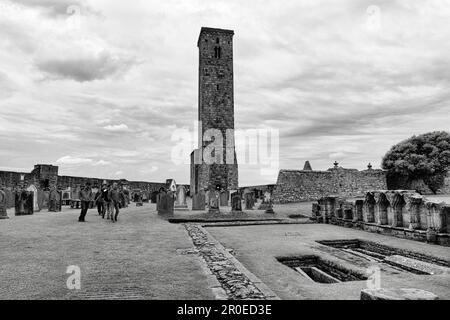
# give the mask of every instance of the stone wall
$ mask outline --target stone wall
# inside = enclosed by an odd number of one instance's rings
[[[26,188],[33,185],[40,191],[47,190],[51,187],[54,186],[61,190],[66,190],[70,188],[72,191],[72,196],[76,195],[79,187],[89,183],[94,187],[100,187],[104,180],[109,184],[116,182],[117,183],[128,186],[128,189],[133,190],[139,190],[146,191],[150,193],[158,191],[162,187],[166,187],[166,182],[160,182],[130,181],[123,179],[119,180],[115,180],[87,177],[59,176],[58,173],[58,167],[49,165],[36,165],[30,173],[0,171],[0,188],[4,188],[8,195],[18,188],[22,187]],[[14,206],[14,202],[11,203],[10,198],[12,197],[8,197],[8,208]],[[190,185],[183,185],[189,190]]]
[[[387,190],[386,175],[385,171],[372,169],[361,171],[354,169],[345,169],[340,167],[330,169],[326,171],[283,170],[280,171],[274,193],[274,203],[292,203],[306,201],[314,201],[326,195],[332,194],[343,197],[354,197],[363,195],[365,191],[374,189],[383,190]]]

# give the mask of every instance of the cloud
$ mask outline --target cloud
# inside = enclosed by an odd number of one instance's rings
[[[69,79],[81,82],[87,82],[97,80],[102,80],[127,70],[130,66],[131,62],[118,57],[114,57],[108,52],[103,51],[97,54],[85,57],[69,58],[56,58],[40,60],[36,62],[36,66],[42,71],[48,74],[51,78],[62,79]]]
[[[170,156],[174,144],[170,139],[173,128],[193,128],[198,115],[198,50],[196,43],[201,25],[235,29],[234,50],[235,127],[242,130],[268,127],[280,131],[280,168],[302,169],[305,160],[310,160],[313,168],[322,170],[331,167],[337,155],[341,166],[364,169],[369,161],[377,167],[384,153],[394,144],[412,135],[435,130],[448,130],[450,111],[450,56],[449,1],[385,0],[378,1],[380,29],[367,29],[368,8],[375,3],[370,0],[323,0],[309,1],[285,0],[281,6],[277,1],[259,0],[244,2],[236,0],[148,1],[133,1],[133,5],[123,1],[91,0],[15,0],[18,7],[0,11],[0,109],[0,157],[6,167],[31,167],[36,163],[50,163],[64,155],[61,174],[114,178],[117,171],[121,171],[126,179],[164,181],[168,174],[180,182],[189,182],[189,168],[172,164]],[[258,167],[240,166],[240,185],[274,182],[274,178],[260,177]],[[82,6],[82,15],[67,17],[67,6],[71,4]],[[84,150],[75,156],[72,150]],[[13,2],[0,0],[1,5]]]
[[[9,0],[10,2],[18,4],[23,6],[41,9],[45,10],[48,13],[54,15],[68,15],[72,13],[71,8],[79,8],[80,12],[82,11],[89,10],[84,1],[76,0]]]
[[[115,132],[126,132],[130,131],[129,127],[125,124],[121,124],[117,125],[108,125],[102,128],[105,129],[106,131]]]
[[[76,157],[68,156],[64,156],[55,161],[57,162],[55,163],[62,165],[75,165],[90,164],[94,161],[91,159]]]

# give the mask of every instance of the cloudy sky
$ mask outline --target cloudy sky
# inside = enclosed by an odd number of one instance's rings
[[[177,143],[171,138],[176,129],[194,130],[194,121],[197,117],[198,55],[196,43],[201,26],[235,29],[235,114],[236,128],[245,130],[266,128],[279,131],[280,169],[302,169],[305,160],[310,160],[314,169],[328,169],[336,159],[345,167],[364,169],[369,161],[378,168],[385,152],[395,143],[412,135],[435,130],[448,130],[450,117],[450,2],[445,0],[385,0],[375,1],[355,0],[303,1],[251,0],[166,0],[162,1],[136,0],[0,0],[0,169],[30,172],[35,163],[48,163],[60,166],[60,174],[136,180],[157,181],[173,178],[182,183],[189,183],[189,164],[174,164],[171,155]],[[259,165],[240,165],[240,185],[276,182],[276,174],[262,174]]]

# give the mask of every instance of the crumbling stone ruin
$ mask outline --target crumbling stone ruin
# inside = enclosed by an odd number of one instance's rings
[[[307,201],[314,201],[326,195],[333,194],[343,197],[353,197],[363,195],[366,190],[387,190],[386,173],[382,170],[377,170],[370,168],[367,170],[361,171],[354,169],[347,169],[334,165],[336,166],[325,171],[297,170],[281,170],[279,173],[277,183],[274,191],[273,198],[274,203],[291,203]]]
[[[312,219],[320,223],[327,223],[379,233],[426,242],[450,246],[450,205],[431,201],[414,191],[396,190],[398,191],[370,191],[366,193],[365,198],[354,201],[347,201],[343,198],[338,196],[330,196],[322,197],[318,202],[313,204]]]

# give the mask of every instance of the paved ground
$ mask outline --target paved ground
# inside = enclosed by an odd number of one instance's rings
[[[450,260],[450,248],[391,237],[331,225],[319,224],[299,224],[292,225],[251,226],[233,227],[207,227],[207,231],[226,247],[233,249],[236,257],[248,270],[258,277],[277,295],[282,299],[329,299],[333,300],[346,299],[359,299],[361,289],[367,287],[366,281],[345,282],[337,284],[323,284],[310,282],[292,269],[278,262],[276,257],[314,255],[333,262],[364,274],[371,264],[342,251],[319,244],[315,241],[322,240],[359,239],[372,241],[397,248],[405,249]],[[436,294],[442,299],[450,299],[450,273],[446,275],[429,275],[421,276],[396,270],[389,267],[383,266],[381,272],[381,286],[397,288],[415,288],[427,290]]]
[[[10,220],[0,220],[0,299],[214,299],[211,283],[198,255],[188,254],[194,247],[192,241],[183,225],[169,223],[156,215],[155,205],[147,204],[139,209],[133,206],[122,211],[118,224],[103,220],[91,209],[85,223],[77,223],[79,211],[66,208],[62,213],[50,213],[43,211],[32,216],[16,217],[9,211]],[[232,249],[239,261],[259,278],[276,294],[283,299],[359,299],[359,291],[366,286],[364,281],[328,285],[308,283],[294,271],[278,262],[276,256],[314,254],[349,265],[355,260],[339,251],[317,244],[315,240],[336,239],[365,239],[450,259],[450,249],[426,244],[328,225],[275,225],[231,227],[208,227],[208,232],[227,248]],[[386,268],[382,276],[383,286],[402,287],[412,287],[431,291],[443,298],[450,299],[450,276],[421,276],[399,273]],[[311,203],[275,206],[276,218],[287,219],[290,215],[311,214]],[[67,266],[80,266],[82,290],[72,291],[67,289],[66,282],[69,276],[66,272]],[[199,213],[177,212],[175,216],[188,218]],[[257,217],[261,212],[249,212],[247,217]],[[368,266],[358,265],[360,269]]]
[[[103,220],[91,209],[88,214],[86,223],[77,223],[79,210],[64,209],[63,213],[40,212],[32,216],[16,217],[9,212],[10,220],[0,220],[0,299],[80,299],[101,298],[112,299],[116,298],[133,299],[213,299],[214,297],[208,286],[197,257],[183,254],[182,249],[193,248],[193,244],[183,226],[171,224],[157,217],[154,205],[147,205],[141,208],[131,207],[122,211],[117,224]],[[82,290],[78,292],[68,291],[66,284],[67,279],[66,268],[72,265],[81,267],[81,278]]]

